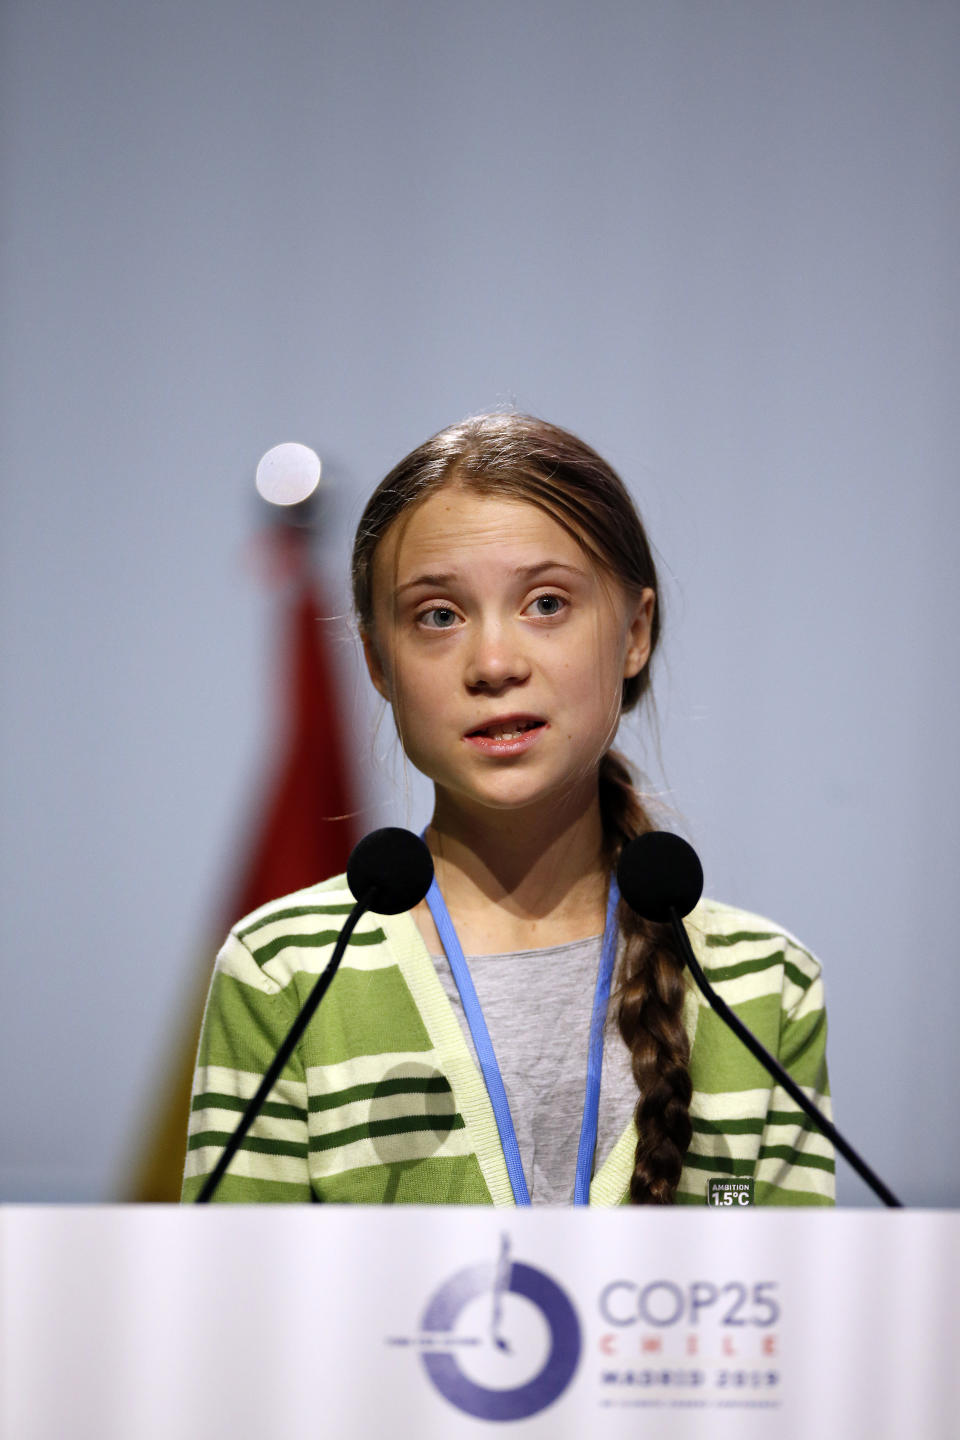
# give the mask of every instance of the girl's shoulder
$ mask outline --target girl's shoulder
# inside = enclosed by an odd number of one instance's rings
[[[315,977],[329,961],[342,928],[356,902],[342,874],[269,901],[244,916],[233,925],[217,957],[217,969],[268,993],[284,990],[301,973]],[[381,917],[365,911],[353,931],[347,949],[364,948],[372,961],[374,953],[385,949],[386,938],[381,927]]]
[[[698,959],[711,982],[720,981],[772,969],[781,969],[786,979],[805,992],[821,977],[820,961],[796,936],[775,921],[747,910],[704,897],[684,921]]]
[[[348,913],[355,903],[344,873],[268,901],[240,918],[231,928],[231,934],[241,938],[267,925],[298,919],[306,915]]]

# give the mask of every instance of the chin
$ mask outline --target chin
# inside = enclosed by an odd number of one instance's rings
[[[475,803],[492,810],[501,812],[522,810],[531,807],[553,804],[561,805],[571,792],[571,786],[537,786],[516,784],[500,786],[474,795]]]

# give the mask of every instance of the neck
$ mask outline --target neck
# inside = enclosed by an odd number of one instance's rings
[[[597,786],[544,807],[497,811],[466,811],[438,790],[434,815],[426,837],[434,859],[438,882],[466,953],[487,953],[547,946],[602,933],[608,878]]]

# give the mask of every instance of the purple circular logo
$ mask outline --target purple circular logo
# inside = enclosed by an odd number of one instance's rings
[[[445,1398],[465,1413],[481,1419],[509,1421],[527,1418],[548,1407],[561,1395],[575,1373],[581,1351],[581,1333],[577,1314],[569,1298],[556,1282],[544,1272],[526,1264],[509,1262],[505,1240],[499,1264],[480,1264],[460,1270],[433,1296],[422,1319],[423,1332],[452,1333],[463,1308],[483,1295],[491,1295],[493,1310],[493,1343],[505,1351],[510,1345],[499,1335],[499,1319],[503,1297],[516,1295],[532,1303],[541,1313],[549,1332],[549,1352],[539,1371],[521,1385],[506,1389],[482,1385],[464,1372],[453,1350],[436,1349],[421,1356],[431,1381]]]

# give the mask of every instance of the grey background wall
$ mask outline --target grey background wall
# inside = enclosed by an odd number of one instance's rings
[[[778,918],[825,959],[837,1119],[908,1203],[960,1203],[955,921],[958,862],[957,474],[958,314],[957,88],[960,12],[954,4],[641,0],[637,3],[299,3],[6,0],[0,38],[4,215],[2,252],[3,1007],[2,1199],[96,1200],[119,1194],[224,877],[236,853],[269,732],[273,605],[248,572],[253,465],[279,439],[316,444],[335,479],[320,556],[331,615],[345,612],[348,538],[371,486],[413,443],[466,412],[512,403],[578,430],[616,464],[634,491],[663,561],[668,630],[657,684],[662,764],[647,730],[624,737],[703,853],[710,892]],[[426,819],[426,787],[391,760],[366,766],[365,823]],[[346,708],[362,734],[376,718],[345,624],[334,624]],[[872,1204],[866,1188],[840,1164],[841,1200]]]

